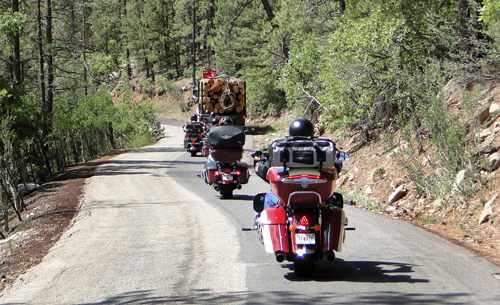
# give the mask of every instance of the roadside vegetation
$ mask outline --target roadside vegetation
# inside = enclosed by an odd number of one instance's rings
[[[255,122],[268,117],[279,118],[288,113],[309,118],[316,124],[320,133],[333,132],[341,139],[355,139],[356,149],[376,142],[390,150],[419,196],[437,198],[459,197],[458,201],[465,201],[475,196],[487,181],[481,177],[481,170],[489,170],[484,154],[477,154],[477,133],[490,122],[481,119],[488,88],[485,84],[500,80],[500,0],[421,0],[339,0],[335,1],[269,0],[241,1],[227,0],[95,1],[36,1],[0,0],[0,106],[1,124],[0,141],[2,188],[8,195],[8,204],[23,208],[14,188],[21,182],[42,183],[71,164],[90,159],[103,152],[148,144],[159,136],[159,127],[155,122],[155,113],[190,112],[177,81],[192,76],[195,65],[195,78],[201,78],[202,66],[215,66],[247,82],[248,115]],[[444,100],[446,86],[453,87],[464,97],[459,105],[449,105]],[[154,100],[160,98],[173,100],[172,109],[155,109]],[[465,182],[458,189],[453,185],[460,170],[466,170]],[[383,177],[385,169],[381,168],[377,174]],[[429,163],[431,170],[423,169]]]

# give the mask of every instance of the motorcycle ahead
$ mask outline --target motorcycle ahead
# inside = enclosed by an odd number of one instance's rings
[[[271,185],[271,192],[258,194],[254,198],[254,209],[257,213],[254,228],[268,253],[273,253],[278,262],[288,261],[293,262],[295,274],[300,277],[310,277],[314,272],[315,261],[322,260],[334,261],[336,252],[340,252],[345,238],[344,231],[354,228],[346,228],[348,221],[343,208],[343,199],[341,194],[334,192],[334,184],[340,172],[343,161],[349,161],[348,154],[337,150],[333,141],[325,138],[309,137],[288,137],[275,140],[269,147],[269,152],[258,151],[253,153],[255,169],[258,175]]]
[[[186,124],[183,128],[185,132],[184,143],[184,148],[190,153],[192,157],[196,156],[198,152],[200,152],[202,148],[202,125],[197,122],[191,122]]]
[[[239,161],[243,158],[243,147],[245,139],[244,129],[240,126],[230,126],[224,126],[212,127],[207,134],[205,141],[204,153],[208,156],[207,162],[204,167],[202,176],[207,184],[212,185],[214,190],[218,191],[223,199],[228,199],[232,198],[234,189],[241,189],[243,184],[248,183],[249,176],[247,163]]]

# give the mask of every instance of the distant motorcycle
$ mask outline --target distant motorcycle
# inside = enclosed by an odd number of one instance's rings
[[[189,122],[184,125],[183,129],[185,132],[184,143],[184,147],[193,157],[197,155],[197,153],[201,151],[203,146],[202,139],[202,127],[201,123],[197,122]]]
[[[274,254],[277,261],[282,263],[285,259],[294,263],[294,274],[300,277],[307,277],[313,275],[315,262],[319,260],[333,261],[335,257],[335,251],[340,252],[345,238],[344,231],[353,228],[346,228],[348,221],[343,209],[343,199],[341,194],[334,192],[335,181],[338,177],[343,161],[349,161],[348,154],[337,150],[333,141],[325,138],[293,136],[275,140],[269,147],[269,152],[256,151],[252,154],[257,174],[271,185],[271,192],[258,194],[254,198],[254,209],[257,213],[253,230],[257,230],[260,239],[264,245],[266,252]]]
[[[228,199],[232,198],[234,189],[241,189],[243,184],[248,183],[249,176],[247,163],[241,161],[243,154],[243,147],[245,139],[244,129],[239,126],[217,126],[210,129],[205,139],[205,152],[208,156],[202,175],[206,184],[213,186],[214,190],[218,191],[223,199]]]

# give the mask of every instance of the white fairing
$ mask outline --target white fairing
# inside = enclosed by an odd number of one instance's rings
[[[270,233],[269,224],[269,219],[268,221],[266,210],[262,211],[260,216],[258,220],[258,225],[261,235],[261,239],[267,253],[274,253],[273,248],[273,246]]]

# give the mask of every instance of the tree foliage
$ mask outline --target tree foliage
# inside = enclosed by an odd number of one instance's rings
[[[449,79],[459,79],[466,83],[471,80],[499,78],[500,0],[421,0],[335,0],[101,0],[69,1],[51,0],[51,10],[47,10],[48,1],[20,2],[19,9],[13,12],[14,2],[0,1],[0,110],[2,117],[7,117],[14,145],[38,152],[35,164],[42,176],[61,166],[51,158],[65,145],[79,146],[73,158],[106,148],[111,122],[120,142],[151,129],[153,118],[152,106],[147,103],[134,103],[129,99],[116,107],[106,91],[117,86],[147,91],[159,83],[190,75],[194,66],[196,75],[200,75],[202,65],[214,65],[247,82],[247,95],[250,116],[279,115],[286,109],[293,109],[297,115],[309,117],[322,128],[341,129],[368,134],[375,129],[394,128],[409,137],[426,138],[441,155],[456,156],[443,161],[451,174],[468,162],[475,164],[457,143],[464,140],[465,132],[457,130],[456,120],[436,120],[448,110],[436,98]],[[142,74],[149,80],[127,84],[132,76]],[[439,145],[448,141],[454,152]],[[52,108],[48,92],[54,95]],[[425,109],[432,109],[437,116],[429,114]],[[440,132],[444,138],[434,143]],[[453,133],[459,135],[454,138],[445,136]],[[36,16],[39,3],[41,16]]]

